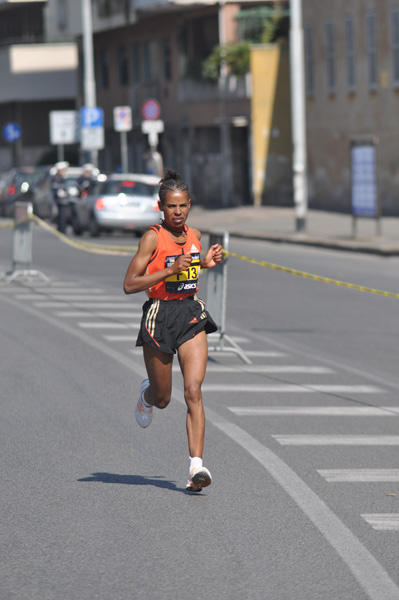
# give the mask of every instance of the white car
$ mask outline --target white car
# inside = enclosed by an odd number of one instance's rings
[[[101,231],[130,230],[139,235],[152,225],[160,223],[162,214],[158,206],[158,187],[159,177],[151,175],[130,174],[113,174],[107,177],[106,181],[96,184],[94,189],[78,206],[79,222],[82,231],[89,230],[92,236],[98,236]]]

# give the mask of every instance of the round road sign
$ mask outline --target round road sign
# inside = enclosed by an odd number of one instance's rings
[[[2,132],[3,138],[8,142],[13,143],[15,142],[21,137],[22,133],[21,128],[18,123],[13,122],[9,122],[3,127]]]
[[[155,120],[159,119],[161,113],[161,109],[159,103],[154,99],[149,99],[144,102],[142,109],[142,115],[145,120]]]

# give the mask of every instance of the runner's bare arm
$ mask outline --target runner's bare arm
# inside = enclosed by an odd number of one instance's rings
[[[143,291],[155,285],[170,276],[181,272],[185,270],[190,266],[192,258],[190,254],[185,254],[179,257],[172,266],[164,269],[152,274],[146,274],[145,272],[151,258],[157,246],[157,235],[154,230],[150,230],[145,233],[140,241],[137,252],[130,263],[125,276],[123,287],[125,294],[131,294]]]

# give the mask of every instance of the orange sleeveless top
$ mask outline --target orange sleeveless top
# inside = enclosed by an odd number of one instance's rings
[[[157,246],[151,258],[146,270],[146,274],[151,274],[159,271],[171,266],[180,255],[190,253],[192,257],[192,261],[190,267],[186,270],[178,274],[172,275],[165,280],[151,287],[146,291],[149,297],[163,300],[182,299],[195,294],[198,290],[198,278],[200,270],[200,254],[202,246],[194,232],[189,227],[185,226],[185,230],[187,235],[186,241],[183,245],[173,241],[165,228],[160,225],[156,225],[150,228],[157,232],[158,238]]]

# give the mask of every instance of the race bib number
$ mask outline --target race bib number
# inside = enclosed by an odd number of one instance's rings
[[[200,268],[200,257],[199,253],[193,254],[192,252],[192,261],[188,269],[172,276],[171,276],[165,280],[166,292],[169,293],[183,293],[191,294],[197,290],[197,285]],[[180,255],[166,256],[165,266],[166,268],[171,266],[178,259]]]

